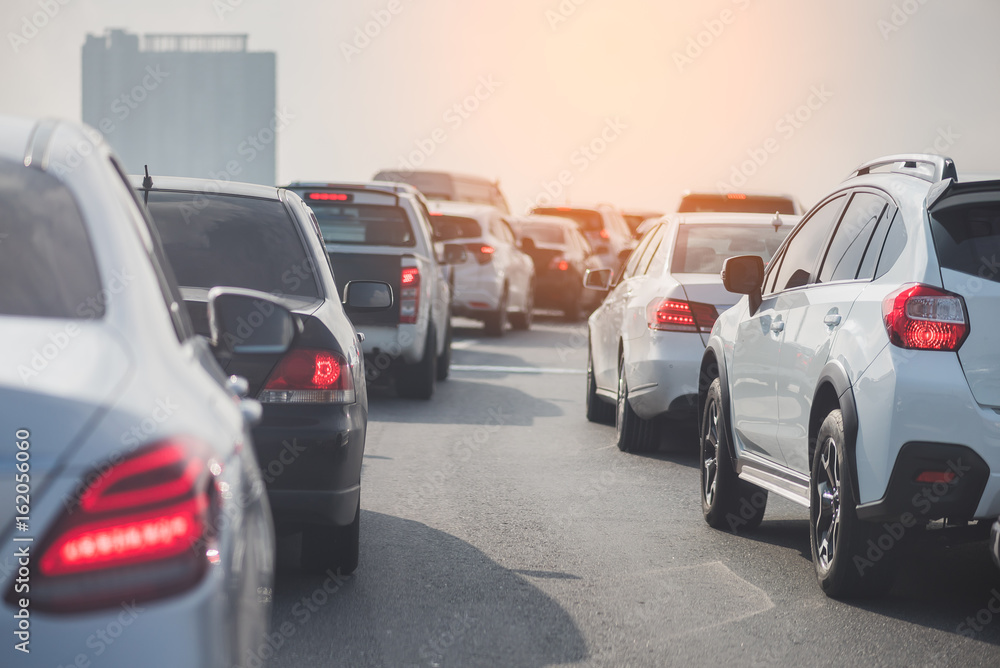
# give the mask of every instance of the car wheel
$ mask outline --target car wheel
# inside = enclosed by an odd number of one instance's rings
[[[839,409],[830,412],[823,422],[818,433],[810,478],[810,545],[818,582],[825,593],[832,598],[848,598],[881,595],[888,591],[893,583],[894,562],[897,557],[892,548],[899,550],[898,542],[902,537],[893,536],[895,543],[887,550],[879,550],[879,554],[870,554],[869,539],[878,545],[880,536],[875,535],[876,526],[857,519],[857,495],[854,489],[846,447],[842,414]]]
[[[352,523],[343,527],[317,526],[304,530],[302,535],[301,564],[303,570],[312,573],[321,574],[329,570],[344,576],[355,571],[359,563],[360,533],[360,502]]]
[[[525,331],[530,329],[533,320],[534,298],[534,285],[529,285],[524,306],[524,310],[520,312],[511,314],[510,318],[513,329]]]
[[[508,309],[509,295],[505,285],[497,310],[486,315],[484,322],[487,335],[495,337],[499,337],[504,335],[507,327],[508,317]]]
[[[449,377],[452,352],[453,328],[451,322],[451,317],[449,313],[446,330],[444,347],[442,353],[437,360],[436,381],[444,381]]]
[[[728,443],[729,434],[721,392],[721,380],[717,378],[710,384],[701,418],[699,431],[700,457],[701,498],[704,518],[709,525],[718,529],[727,529],[737,534],[740,530],[751,530],[758,527],[763,519],[768,496],[767,491],[740,479],[737,474]]]
[[[397,377],[397,393],[404,398],[426,400],[432,398],[436,378],[438,373],[436,337],[433,325],[428,330],[423,357],[420,361],[411,365],[406,365],[401,368]]]
[[[597,395],[596,379],[594,374],[593,365],[592,354],[588,345],[587,381],[586,410],[586,416],[589,421],[601,424],[613,424],[615,417],[615,406],[605,401]]]
[[[649,421],[640,418],[634,411],[629,402],[629,394],[625,370],[624,357],[620,357],[618,368],[618,390],[616,406],[616,442],[619,449],[624,452],[633,453],[639,453],[649,451],[653,442],[653,424]]]

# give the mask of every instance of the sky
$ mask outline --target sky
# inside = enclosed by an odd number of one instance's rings
[[[624,208],[673,210],[685,189],[793,193],[807,208],[863,162],[887,154],[931,150],[953,157],[960,173],[1000,171],[1000,135],[995,128],[1000,100],[1000,4],[994,0],[844,0],[836,3],[787,0],[313,0],[0,0],[0,114],[81,118],[81,49],[86,36],[119,27],[133,33],[246,33],[251,51],[275,51],[278,63],[277,106],[291,118],[277,138],[278,180],[368,180],[378,169],[412,165],[498,177],[515,211],[548,201],[578,204],[609,202]],[[32,16],[48,11],[42,27],[32,31]]]

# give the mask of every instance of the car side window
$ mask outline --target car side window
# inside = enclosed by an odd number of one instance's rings
[[[642,267],[642,273],[655,276],[660,274],[665,266],[667,261],[667,250],[668,246],[667,237],[667,225],[661,225],[652,233],[646,235],[651,238],[650,251],[645,261],[645,267]]]
[[[902,215],[897,211],[888,229],[887,235],[879,258],[874,278],[878,278],[888,272],[902,253],[908,238],[902,218]]]
[[[881,196],[868,192],[858,192],[853,195],[830,243],[817,281],[823,283],[834,281],[853,280],[858,276],[861,261],[873,235],[888,206],[888,202]]]
[[[771,290],[778,292],[803,286],[809,282],[818,257],[822,251],[831,230],[839,218],[847,196],[840,195],[823,204],[796,230],[786,246],[780,264],[777,268],[775,282]]]
[[[516,245],[516,238],[506,221],[501,218],[494,218],[491,225],[495,236],[503,241],[512,245]]]
[[[633,250],[621,274],[621,279],[624,280],[636,275],[636,269],[644,255],[651,245],[653,235],[649,235]]]

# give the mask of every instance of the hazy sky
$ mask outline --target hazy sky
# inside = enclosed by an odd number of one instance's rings
[[[626,207],[674,208],[682,190],[723,188],[792,192],[808,207],[862,161],[888,153],[921,151],[935,146],[954,158],[961,171],[1000,171],[1000,134],[996,129],[1000,96],[1000,4],[994,0],[846,0],[834,3],[792,0],[291,0],[0,0],[0,112],[80,118],[80,53],[85,37],[116,26],[134,33],[248,33],[250,49],[278,53],[278,106],[293,117],[278,139],[278,179],[368,179],[377,170],[415,157],[424,167],[465,171],[499,178],[517,211],[563,179],[572,203],[607,201]],[[58,12],[28,40],[12,39],[43,6]],[[366,26],[376,37],[357,41],[358,31],[379,17],[385,25]]]

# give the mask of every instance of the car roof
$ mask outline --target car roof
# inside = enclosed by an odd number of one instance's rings
[[[680,213],[667,215],[664,220],[671,220],[676,221],[680,224],[694,224],[698,225],[717,224],[773,225],[777,214],[742,213],[730,212],[693,212],[689,213]],[[779,214],[783,225],[796,225],[801,219],[802,215]]]
[[[430,200],[428,209],[448,215],[462,216],[478,218],[484,218],[494,215],[502,215],[502,212],[494,206],[486,204],[445,200]]]
[[[508,219],[511,224],[549,224],[575,230],[579,229],[576,223],[567,218],[557,216],[538,214],[528,214],[530,215],[516,216]]]
[[[375,175],[416,174],[439,176],[444,176],[455,179],[467,180],[497,185],[498,181],[481,176],[466,173],[447,171],[429,170],[391,169],[380,169]]]
[[[234,195],[270,199],[280,199],[278,187],[212,179],[166,176],[158,176],[151,173],[152,183],[152,190],[167,190],[197,192],[208,194],[217,194]],[[134,187],[141,190],[144,178],[142,175],[130,175],[129,179]]]
[[[293,189],[335,189],[368,190],[398,194],[409,194],[417,196],[421,194],[417,188],[407,183],[384,181],[354,182],[350,181],[336,182],[314,182],[296,181],[283,187]]]

